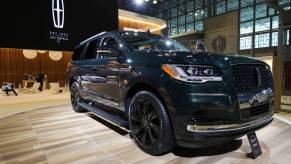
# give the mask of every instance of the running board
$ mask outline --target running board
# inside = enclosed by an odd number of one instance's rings
[[[118,116],[109,114],[110,113],[104,112],[104,111],[97,108],[89,105],[85,103],[78,103],[79,106],[83,108],[88,110],[90,112],[94,114],[100,118],[106,121],[123,129],[124,130],[128,131],[128,126],[129,128],[128,122],[122,119]]]

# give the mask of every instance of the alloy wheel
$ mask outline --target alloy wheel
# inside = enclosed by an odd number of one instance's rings
[[[150,148],[155,146],[159,139],[161,130],[160,125],[160,121],[159,116],[156,109],[152,102],[149,101],[149,100],[141,99],[138,101],[134,102],[133,107],[131,119],[133,127],[132,132],[133,135],[139,143],[146,147]]]
[[[78,90],[78,89],[74,84],[71,89],[71,103],[73,107],[73,108],[77,107],[79,99]]]

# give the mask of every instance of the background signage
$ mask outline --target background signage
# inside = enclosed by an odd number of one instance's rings
[[[15,0],[2,1],[0,5],[0,47],[7,48],[36,49],[50,50],[67,51],[72,51],[77,44],[86,39],[94,35],[103,31],[118,30],[118,0],[27,0],[23,1]]]

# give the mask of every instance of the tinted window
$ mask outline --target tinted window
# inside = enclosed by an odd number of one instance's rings
[[[102,44],[102,50],[119,49],[118,48],[118,44],[114,38],[110,37],[106,38],[104,38],[104,40]]]
[[[100,59],[110,57],[112,56],[109,55],[112,50],[117,51],[115,50],[120,50],[120,49],[117,42],[114,38],[110,37],[106,37],[108,38],[104,38],[100,49],[99,49],[97,58]]]
[[[180,44],[168,38],[157,35],[154,35],[146,33],[141,33],[123,32],[122,35],[124,39],[128,44],[130,49],[133,51],[148,51],[167,52],[188,52],[189,50]]]
[[[99,46],[100,42],[100,40],[96,39],[98,40],[96,40],[89,42],[88,46],[86,50],[86,52],[84,56],[84,60],[92,59],[96,59],[97,54],[97,50]]]
[[[72,59],[73,61],[80,60],[84,50],[85,45],[81,46],[75,49],[74,54],[73,52]]]

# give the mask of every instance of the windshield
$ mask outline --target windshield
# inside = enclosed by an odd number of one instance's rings
[[[168,38],[162,36],[145,33],[137,32],[139,33],[133,32],[123,32],[122,35],[124,39],[128,44],[130,49],[133,51],[148,51],[167,52],[189,52],[189,50],[180,44]]]

